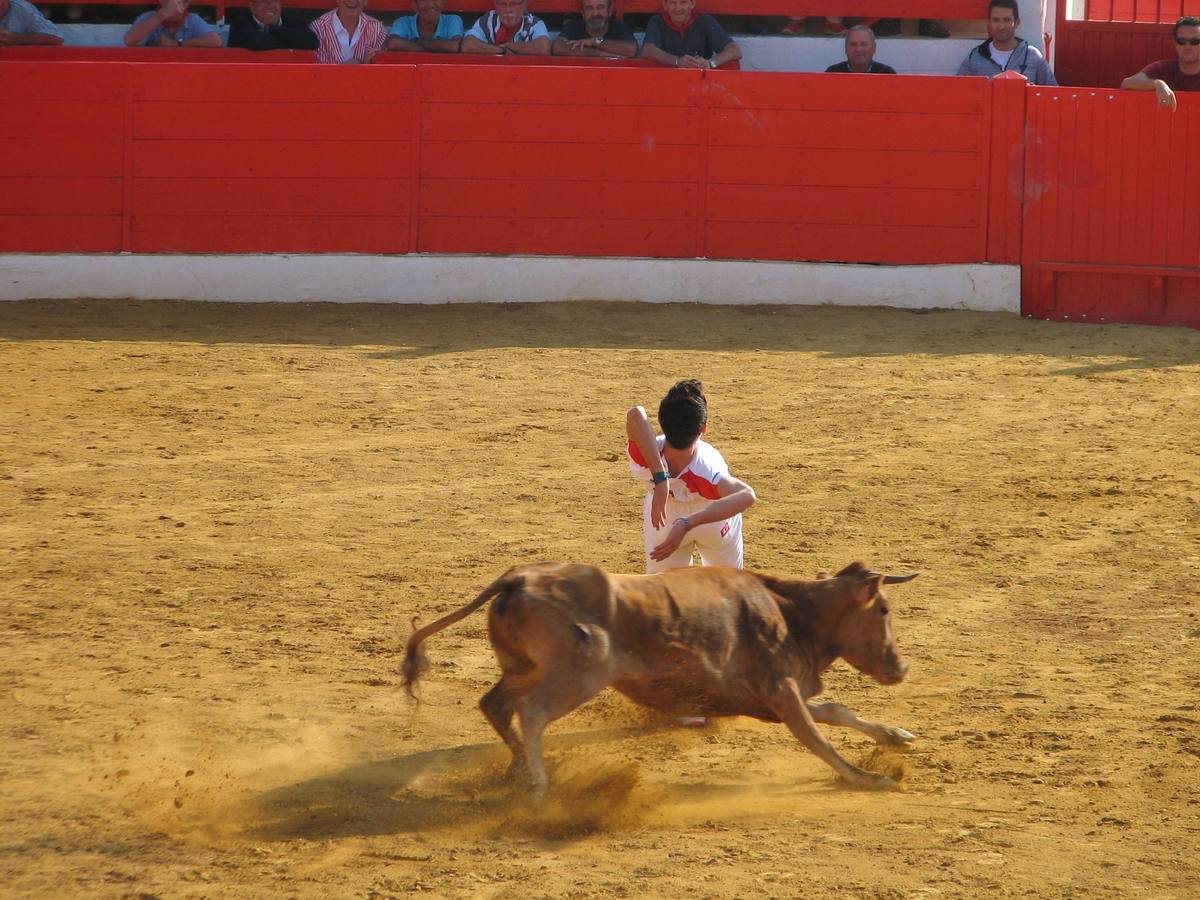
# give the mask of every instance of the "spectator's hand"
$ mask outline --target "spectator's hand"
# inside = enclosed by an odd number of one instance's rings
[[[182,20],[185,14],[183,6],[178,0],[161,0],[156,13],[158,19],[163,22]]]
[[[12,33],[5,29],[0,28],[0,46],[5,46],[10,44],[12,40]]]
[[[661,561],[671,556],[680,546],[689,529],[688,525],[682,518],[675,521],[666,539],[653,549],[650,555],[652,560]]]
[[[656,530],[660,529],[666,525],[666,515],[665,511],[666,501],[669,494],[669,484],[666,480],[654,485],[651,507],[651,523]]]
[[[697,55],[688,55],[679,57],[679,68],[708,68],[707,60]]]
[[[377,50],[370,50],[367,54],[364,60],[364,64],[372,64],[374,61],[376,56],[379,51]]]
[[[1174,92],[1163,80],[1157,80],[1155,84],[1155,89],[1158,106],[1174,112],[1177,107],[1177,100]]]

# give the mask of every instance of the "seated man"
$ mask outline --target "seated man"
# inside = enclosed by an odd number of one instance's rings
[[[464,31],[463,20],[457,15],[443,14],[444,0],[413,0],[415,15],[398,17],[391,28],[386,46],[388,50],[416,52],[460,52]]]
[[[364,13],[368,0],[336,0],[335,8],[312,22],[309,27],[318,38],[319,42],[316,59],[317,63],[350,64],[369,64],[386,42],[387,30],[381,21]]]
[[[854,25],[846,31],[844,42],[846,57],[845,61],[829,66],[825,71],[829,73],[851,73],[896,74],[895,70],[889,66],[875,61],[876,40],[872,30],[864,25]]]
[[[1173,29],[1177,59],[1161,60],[1147,65],[1142,71],[1124,79],[1120,85],[1124,89],[1156,92],[1159,106],[1172,110],[1177,106],[1175,91],[1200,91],[1200,17],[1184,16],[1177,21]]]
[[[714,68],[727,62],[741,59],[742,51],[712,16],[694,14],[695,0],[663,0],[665,15],[657,14],[650,19],[647,25],[642,51],[643,57],[665,65],[686,68]]]
[[[296,22],[282,14],[281,0],[249,0],[249,11],[237,17],[231,26],[228,39],[228,46],[258,51],[285,49],[316,50],[318,46],[317,36],[304,24]]]
[[[556,55],[589,56],[618,56],[631,58],[637,55],[638,47],[634,31],[623,22],[612,18],[613,0],[582,0],[582,18],[570,18],[565,20],[561,32],[552,45],[552,53]]]
[[[496,0],[496,9],[479,18],[463,39],[461,52],[498,54],[511,53],[521,55],[549,55],[551,46],[548,30],[543,22],[527,12],[526,0]]]
[[[61,45],[64,40],[58,28],[43,16],[37,8],[26,0],[0,0],[0,46],[25,45]]]
[[[218,48],[223,45],[217,30],[195,14],[187,12],[190,0],[162,0],[156,10],[144,13],[136,18],[124,36],[125,46],[199,47]]]
[[[1020,20],[1017,0],[992,0],[989,4],[987,28],[990,40],[984,42],[970,52],[958,70],[957,75],[972,75],[992,77],[1005,71],[1016,71],[1023,75],[1029,83],[1044,86],[1058,86],[1054,74],[1040,52],[1015,34]]]

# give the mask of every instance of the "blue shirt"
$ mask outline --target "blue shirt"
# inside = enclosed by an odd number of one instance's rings
[[[161,25],[149,33],[141,46],[156,46],[161,35],[166,34],[176,40],[186,41],[216,32],[216,29],[194,13],[188,13],[184,21],[177,31],[172,34],[165,25]],[[147,12],[136,18],[131,26],[132,28],[155,16],[155,12]]]
[[[458,15],[441,14],[433,40],[447,40],[462,37],[464,32],[463,20]],[[389,33],[400,38],[415,41],[420,38],[415,14],[397,18],[394,22]]]
[[[24,0],[11,0],[11,5],[9,11],[0,22],[0,28],[18,34],[45,34],[62,37],[58,28],[41,14],[34,5]]]

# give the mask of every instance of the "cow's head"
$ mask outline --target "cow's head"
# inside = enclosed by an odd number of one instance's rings
[[[835,639],[841,656],[856,669],[887,685],[896,684],[903,680],[908,670],[908,664],[901,656],[892,630],[890,608],[881,586],[911,581],[917,575],[897,576],[885,575],[871,571],[860,563],[853,563],[835,576],[843,585],[848,595],[847,607],[838,624]]]

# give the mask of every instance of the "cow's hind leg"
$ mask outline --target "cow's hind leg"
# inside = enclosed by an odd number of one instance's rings
[[[530,773],[532,798],[539,801],[546,793],[548,782],[543,759],[542,740],[544,732],[549,723],[564,716],[598,694],[607,684],[607,679],[600,672],[581,672],[574,670],[547,675],[534,689],[517,701],[517,711],[520,718],[525,761]]]
[[[512,723],[517,700],[522,692],[529,689],[530,673],[515,674],[506,673],[481,699],[479,705],[482,712],[510,750],[512,757],[508,772],[510,778],[525,765],[525,753],[523,745]]]
[[[817,722],[829,725],[855,729],[871,737],[879,744],[900,745],[909,743],[915,740],[915,736],[903,729],[861,719],[855,712],[841,704],[831,702],[819,703],[808,702],[808,707],[813,719]]]

